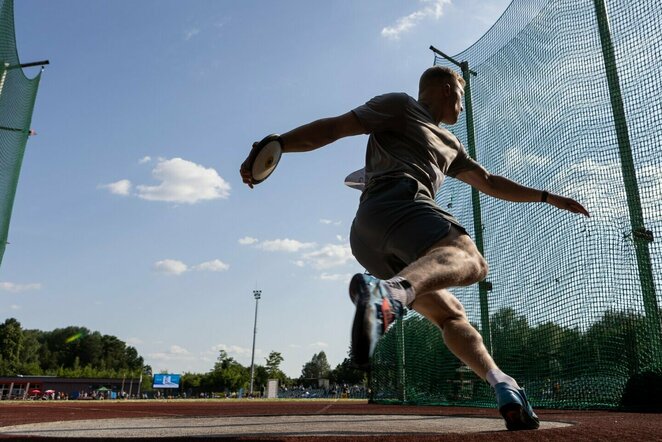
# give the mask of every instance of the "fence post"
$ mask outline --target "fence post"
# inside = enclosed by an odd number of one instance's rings
[[[645,228],[642,208],[626,118],[618,74],[614,48],[611,35],[606,7],[604,0],[594,0],[595,9],[611,104],[617,138],[620,160],[627,200],[632,231],[632,239],[634,243],[642,292],[647,327],[654,356],[658,364],[662,364],[662,332],[658,305],[656,298],[650,253],[648,243],[653,241],[652,233]]]
[[[468,153],[474,159],[476,159],[476,148],[470,78],[473,72],[469,68],[468,62],[464,61],[460,65],[465,83],[465,111],[466,117]],[[491,332],[489,314],[488,291],[489,284],[482,280],[478,285],[481,316],[481,326],[484,343],[490,353],[492,352]],[[475,242],[478,250],[484,257],[483,228],[479,193],[475,188],[471,188],[475,238]]]
[[[401,404],[406,403],[407,399],[406,377],[405,350],[404,319],[404,318],[397,320],[395,326],[397,327],[396,340],[396,364],[397,376],[398,398]]]

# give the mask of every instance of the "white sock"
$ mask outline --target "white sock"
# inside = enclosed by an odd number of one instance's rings
[[[493,387],[499,383],[506,383],[510,385],[515,388],[519,389],[520,388],[516,381],[511,377],[504,373],[500,369],[496,368],[488,371],[486,375],[486,379],[489,384]]]
[[[403,305],[408,307],[415,299],[415,293],[413,288],[411,284],[405,278],[399,276],[383,281],[388,285],[394,299],[400,301]]]

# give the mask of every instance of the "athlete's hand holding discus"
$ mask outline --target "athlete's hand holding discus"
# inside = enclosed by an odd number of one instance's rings
[[[267,179],[275,169],[279,161],[282,154],[282,138],[277,134],[271,134],[262,139],[260,142],[253,143],[252,148],[247,158],[242,164],[240,168],[240,173],[243,181],[251,188]]]

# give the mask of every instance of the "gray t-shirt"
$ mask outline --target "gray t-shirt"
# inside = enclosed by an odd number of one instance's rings
[[[476,168],[478,164],[468,155],[460,141],[449,131],[436,125],[428,111],[413,98],[405,93],[391,93],[375,97],[352,111],[359,119],[366,131],[370,135],[367,146],[366,159],[366,182],[369,183],[371,179],[382,176],[408,176],[418,181],[430,190],[432,198],[441,187],[445,175],[455,177],[458,173]]]

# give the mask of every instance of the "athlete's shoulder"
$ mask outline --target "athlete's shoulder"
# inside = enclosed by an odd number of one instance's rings
[[[403,92],[390,92],[373,97],[369,102],[385,102],[396,103],[404,105],[410,102],[410,100],[414,99],[407,94]]]

